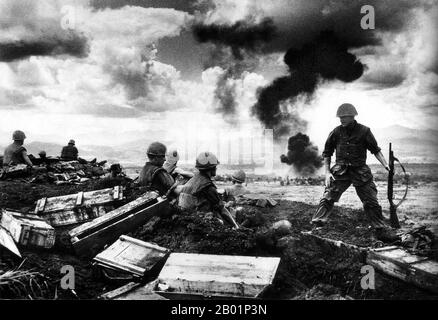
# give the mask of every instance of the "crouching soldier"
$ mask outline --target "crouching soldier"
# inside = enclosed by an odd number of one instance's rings
[[[233,185],[229,187],[226,187],[224,191],[224,200],[227,201],[235,201],[237,196],[241,196],[247,193],[247,189],[246,188],[243,184],[244,183],[246,179],[246,175],[244,171],[243,170],[239,170],[235,172],[234,172],[231,177]]]
[[[216,169],[219,162],[216,156],[209,152],[201,152],[196,159],[196,167],[199,171],[182,187],[178,202],[179,207],[184,210],[196,210],[202,212],[211,212],[220,217],[235,228],[239,228],[237,224],[222,202],[212,179],[216,174]]]
[[[174,180],[170,174],[162,167],[165,160],[166,149],[165,145],[159,142],[155,142],[150,144],[147,150],[147,156],[149,160],[146,163],[142,169],[139,176],[138,185],[144,186],[148,189],[152,191],[156,191],[162,196],[166,195],[172,187],[174,183]]]
[[[78,160],[78,150],[75,145],[75,140],[71,139],[68,143],[68,145],[63,147],[62,151],[61,152],[61,159],[65,161],[71,161]]]
[[[6,169],[15,165],[24,164],[31,168],[33,167],[33,163],[28,157],[26,148],[23,145],[26,138],[25,133],[22,131],[18,130],[13,133],[12,138],[14,142],[7,147],[4,152],[3,165]]]
[[[312,224],[319,225],[326,223],[333,208],[335,202],[338,202],[343,192],[347,190],[352,183],[355,188],[357,193],[364,206],[364,210],[368,217],[372,226],[375,230],[377,238],[390,241],[395,239],[395,233],[391,233],[391,231],[384,221],[382,213],[382,209],[377,200],[377,189],[370,169],[366,164],[367,149],[369,150],[388,171],[389,169],[388,165],[372,133],[369,128],[356,122],[355,117],[358,114],[354,106],[350,104],[342,104],[337,111],[337,115],[340,119],[341,125],[334,129],[330,134],[326,142],[323,154],[326,175],[325,182],[325,191],[318,208],[313,217]],[[336,163],[330,170],[331,157],[336,149]]]

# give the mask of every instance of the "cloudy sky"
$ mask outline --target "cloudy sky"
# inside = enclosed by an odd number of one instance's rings
[[[438,117],[438,75],[437,42],[438,6],[436,0],[368,0],[364,1],[324,0],[198,0],[188,1],[154,0],[65,0],[1,0],[0,5],[0,146],[9,143],[11,133],[17,129],[25,130],[29,140],[63,143],[74,137],[79,144],[95,144],[115,146],[160,132],[166,140],[190,139],[200,136],[206,139],[215,135],[248,134],[267,128],[277,129],[286,124],[287,130],[278,130],[279,135],[305,131],[319,146],[338,122],[334,115],[338,106],[345,102],[353,103],[359,111],[359,121],[373,128],[382,128],[395,124],[418,129],[436,128]],[[375,30],[361,29],[361,7],[366,4],[375,7]],[[329,42],[321,32],[329,32],[333,37]],[[264,92],[268,103],[262,99]]]

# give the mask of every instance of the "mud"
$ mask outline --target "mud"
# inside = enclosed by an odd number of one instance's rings
[[[199,213],[181,213],[156,219],[128,234],[142,240],[152,242],[170,249],[175,252],[281,257],[281,262],[273,285],[263,294],[265,299],[352,299],[438,299],[437,295],[431,294],[394,279],[378,275],[376,281],[376,290],[362,290],[360,284],[362,275],[360,271],[364,263],[360,252],[337,248],[303,235],[303,231],[311,231],[316,235],[341,241],[361,247],[368,247],[376,244],[366,218],[361,210],[336,207],[333,212],[331,223],[320,229],[313,229],[309,222],[316,206],[298,202],[279,200],[278,205],[272,208],[261,208],[249,205],[241,205],[242,209],[236,214],[236,220],[240,223],[247,221],[245,229],[233,230],[216,219]],[[56,248],[50,251],[21,250],[25,261],[20,269],[39,271],[45,276],[50,288],[41,299],[94,299],[104,292],[114,289],[121,284],[108,283],[97,277],[89,261],[80,260],[67,250]],[[95,180],[86,186],[64,186],[40,185],[34,189],[34,185],[14,183],[0,184],[0,207],[12,208],[22,210],[33,207],[35,201],[43,196],[54,196],[77,192],[81,190],[94,190],[114,186],[124,181]],[[59,282],[62,276],[60,270],[63,265],[72,265],[76,272],[76,287],[74,292],[60,289]],[[1,252],[0,256],[2,268],[14,268],[22,262],[12,258],[7,252]],[[286,232],[277,232],[271,228],[273,223],[282,220],[288,220],[292,227]],[[127,190],[128,198],[136,197],[138,190]]]

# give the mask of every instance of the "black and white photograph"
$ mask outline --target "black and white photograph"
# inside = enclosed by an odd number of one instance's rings
[[[30,300],[81,301],[148,300],[148,305],[164,306],[154,311],[164,318],[271,317],[280,311],[270,304],[276,301],[329,300],[438,300],[438,1],[432,0],[0,0],[0,302]]]

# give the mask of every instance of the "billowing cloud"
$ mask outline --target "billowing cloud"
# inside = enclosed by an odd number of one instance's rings
[[[251,113],[261,88],[268,88],[273,80],[291,76],[299,63],[292,63],[293,69],[284,60],[286,52],[305,51],[305,45],[313,42],[322,31],[331,29],[347,48],[347,57],[356,57],[364,66],[363,75],[354,82],[332,81],[314,81],[318,86],[311,99],[306,99],[306,94],[290,97],[290,92],[265,114],[284,119],[293,129],[292,134],[299,129],[306,133],[306,123],[313,141],[325,134],[325,123],[339,102],[349,101],[359,106],[364,120],[396,123],[415,126],[429,126],[438,116],[436,105],[438,88],[437,37],[437,6],[434,0],[307,1],[271,0],[261,1],[239,0],[174,1],[143,0],[112,0],[108,1],[68,0],[55,1],[5,0],[0,2],[0,69],[0,108],[1,130],[13,130],[9,114],[18,117],[24,128],[36,129],[35,120],[44,123],[46,136],[63,130],[62,122],[69,116],[68,133],[80,132],[82,136],[102,134],[99,141],[108,141],[108,134],[114,127],[127,126],[142,133],[148,131],[149,119],[156,117],[162,119],[161,130],[176,122],[189,123],[196,113],[201,118],[208,114],[209,128],[261,124]],[[373,5],[376,13],[376,31],[360,29],[360,5]],[[196,44],[193,35],[182,37],[192,31],[194,24],[210,32]],[[73,28],[62,28],[67,12],[73,13]],[[186,78],[181,64],[187,65],[186,70],[197,73],[196,77]],[[373,116],[377,110],[383,116],[376,120]],[[160,54],[160,50],[173,50],[171,54]],[[160,41],[173,44],[161,47]],[[296,81],[288,81],[292,88]],[[179,117],[170,115],[177,112]]]

